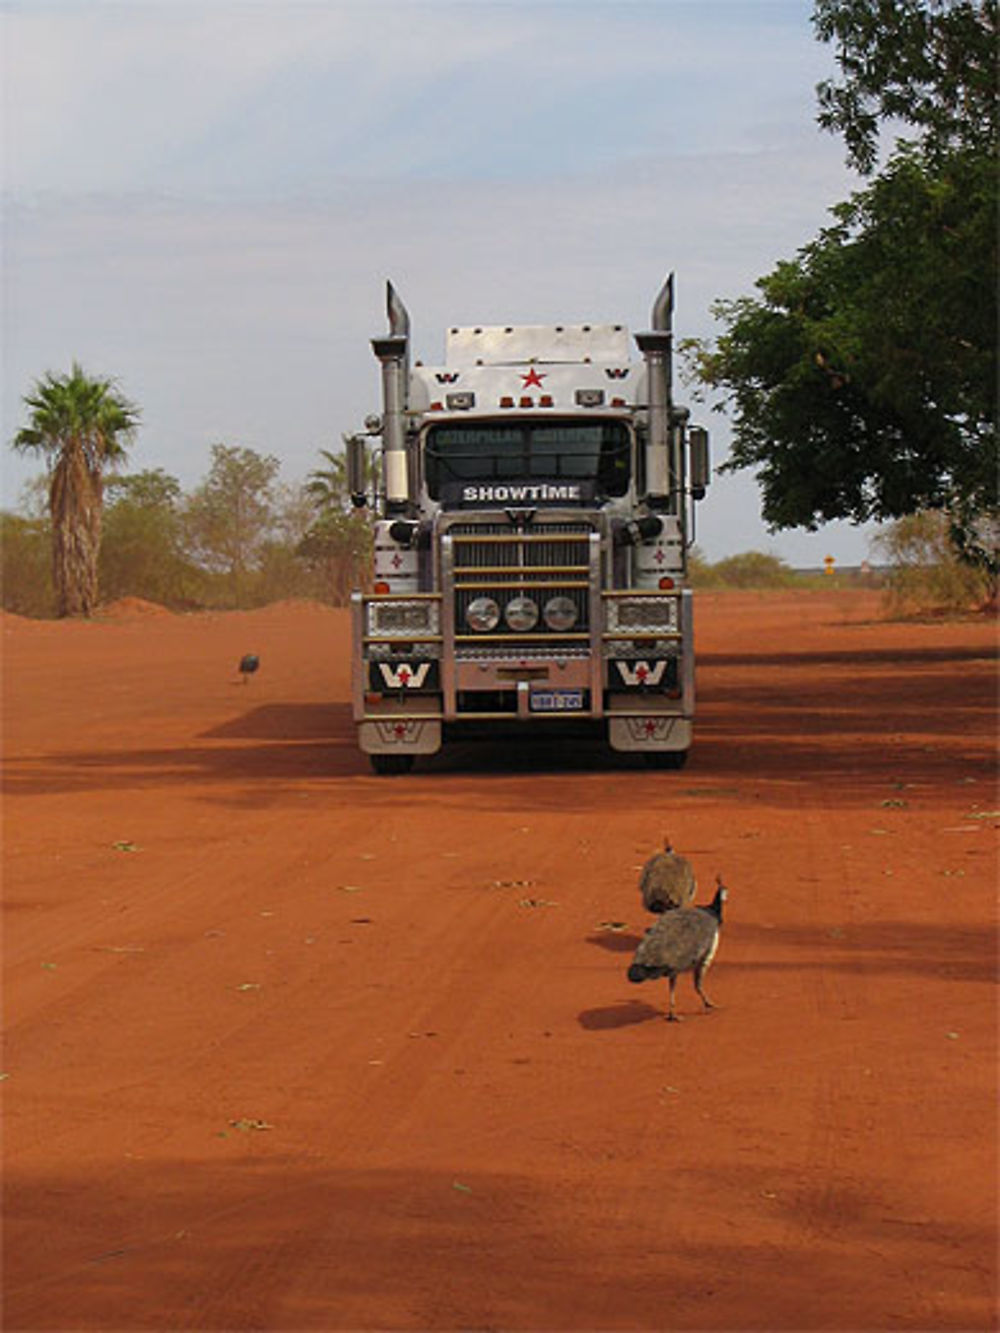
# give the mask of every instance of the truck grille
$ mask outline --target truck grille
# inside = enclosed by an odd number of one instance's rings
[[[576,610],[575,623],[565,632],[550,630],[541,614],[533,629],[517,634],[518,639],[570,641],[589,632],[590,538],[595,529],[587,522],[535,522],[525,529],[517,529],[507,523],[483,524],[458,523],[449,527],[456,636],[468,636],[459,648],[475,652],[465,614],[470,602],[479,597],[491,597],[502,610],[513,599],[522,595],[533,599],[541,613],[547,601],[556,596],[570,598]],[[475,643],[510,640],[511,632],[501,616],[500,624],[492,631],[475,634]]]

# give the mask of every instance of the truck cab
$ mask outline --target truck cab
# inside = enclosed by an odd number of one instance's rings
[[[404,772],[418,755],[434,754],[448,738],[539,729],[603,731],[613,749],[642,752],[653,763],[680,767],[692,742],[694,675],[692,601],[686,578],[692,505],[708,484],[707,433],[689,426],[687,411],[673,406],[671,384],[673,282],[669,278],[654,304],[652,332],[636,336],[642,359],[631,359],[629,331],[619,324],[470,326],[450,328],[441,364],[410,363],[409,317],[392,286],[388,288],[389,333],[372,344],[382,368],[383,412],[367,426],[382,442],[379,493],[370,498],[363,489],[365,437],[347,442],[355,502],[376,504],[373,591],[353,595],[353,706],[359,741],[376,772]]]

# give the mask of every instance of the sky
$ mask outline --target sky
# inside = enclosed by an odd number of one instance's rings
[[[299,482],[380,404],[380,379],[369,339],[385,331],[385,281],[391,278],[410,312],[414,357],[441,360],[449,324],[621,322],[640,332],[667,272],[675,272],[677,337],[717,336],[713,302],[753,294],[755,280],[816,236],[833,205],[857,188],[839,140],[815,127],[815,84],[836,72],[832,52],[812,36],[810,0],[22,0],[0,0],[0,75],[2,79],[2,431],[0,504],[14,509],[40,465],[7,447],[26,417],[22,399],[41,375],[80,364],[88,374],[110,378],[142,412],[129,470],[163,467],[189,490],[206,477],[213,443],[245,446],[280,459],[282,481]],[[769,551],[798,566],[859,563],[875,529],[833,523],[816,533],[767,531],[751,473],[717,475],[698,515],[698,546],[711,561],[747,550]],[[726,459],[731,435],[727,417],[691,403],[712,436],[714,465]]]

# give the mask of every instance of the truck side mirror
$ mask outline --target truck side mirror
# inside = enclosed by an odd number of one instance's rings
[[[364,437],[352,435],[345,438],[345,455],[347,484],[352,504],[356,508],[363,508],[368,504],[367,489],[367,453]]]
[[[708,431],[703,427],[691,426],[688,433],[690,464],[690,490],[693,499],[698,500],[703,498],[711,479],[711,473]]]

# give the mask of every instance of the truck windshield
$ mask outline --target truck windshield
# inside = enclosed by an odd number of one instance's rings
[[[432,498],[440,498],[443,486],[458,482],[482,482],[536,479],[591,481],[598,496],[620,496],[626,493],[630,477],[630,437],[626,423],[614,420],[522,420],[505,422],[443,423],[430,427],[425,442],[425,466],[427,487]]]

